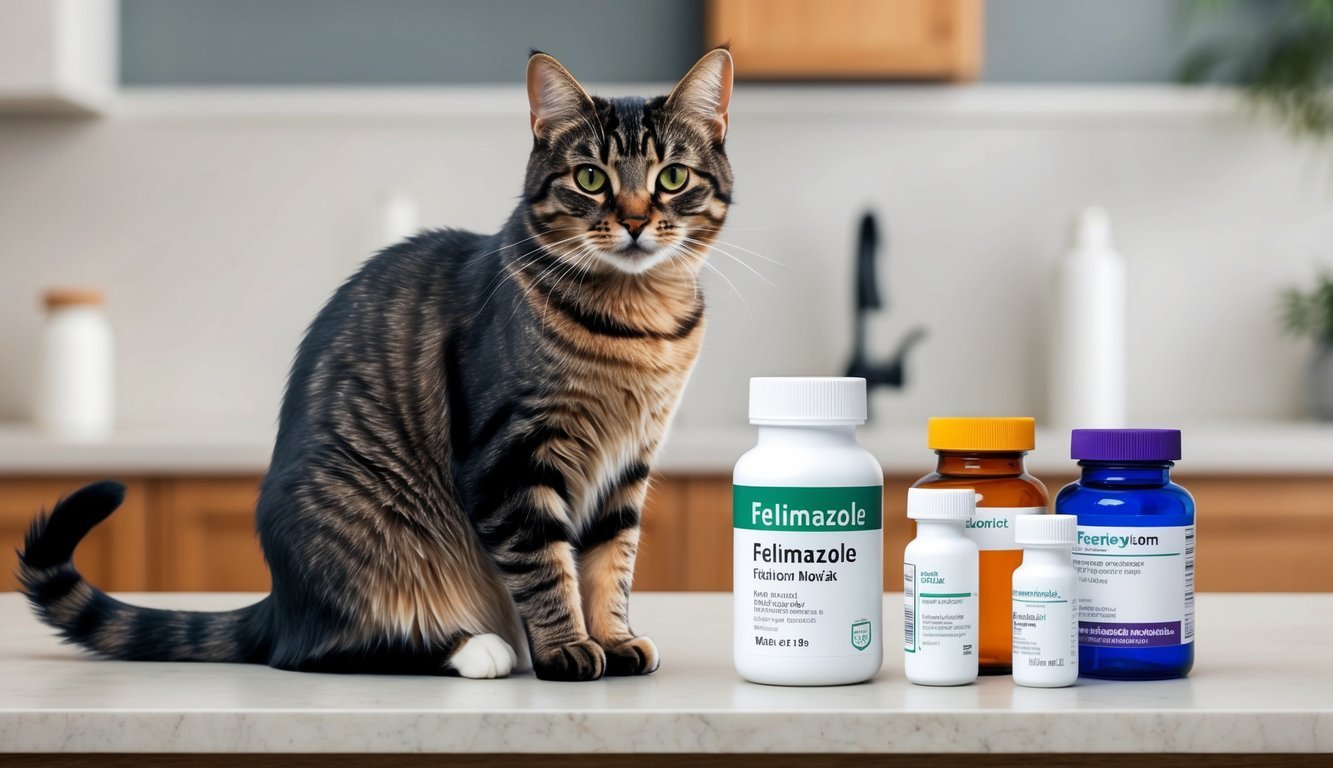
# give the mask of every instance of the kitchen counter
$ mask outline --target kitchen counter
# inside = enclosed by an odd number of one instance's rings
[[[178,430],[126,429],[101,442],[68,442],[45,437],[25,425],[4,425],[0,427],[0,475],[52,475],[205,473],[210,474],[262,474],[268,465],[275,433],[266,429]],[[1184,458],[1178,465],[1178,474],[1333,475],[1333,425],[1313,422],[1250,422],[1184,426]],[[708,428],[680,425],[671,432],[656,466],[660,472],[680,474],[729,474],[737,458],[755,444],[755,430],[743,426]],[[863,445],[881,459],[888,473],[916,476],[932,469],[934,459],[926,449],[924,424],[919,428],[880,426],[864,427],[858,435]],[[1068,431],[1038,429],[1037,450],[1028,455],[1028,468],[1035,474],[1076,473],[1076,466],[1068,458]]]
[[[778,688],[742,683],[732,671],[729,594],[636,594],[632,608],[636,628],[654,637],[663,655],[662,667],[655,675],[578,684],[544,683],[527,674],[506,680],[301,674],[243,665],[131,663],[90,660],[58,642],[30,614],[17,594],[0,598],[0,752],[163,753],[899,753],[1303,753],[1333,760],[1333,670],[1326,641],[1333,632],[1333,595],[1202,594],[1198,598],[1198,658],[1191,679],[1136,683],[1085,681],[1066,689],[1022,689],[1005,677],[989,677],[964,688],[925,688],[905,683],[898,646],[902,631],[889,631],[884,668],[872,683],[838,688]],[[254,595],[160,594],[124,596],[131,601],[159,606],[220,609],[247,604]],[[901,610],[901,594],[885,596],[887,626]]]
[[[1182,426],[1183,456],[1174,474],[1333,475],[1333,423],[1303,422],[1240,422]],[[737,457],[755,445],[756,433],[752,427],[705,429],[681,427],[673,431],[663,449],[660,465],[664,471],[730,474]],[[918,427],[868,426],[857,431],[860,443],[880,459],[887,473],[918,476],[934,469],[935,459],[926,446],[926,431],[924,422]],[[1026,457],[1027,470],[1037,475],[1077,475],[1078,467],[1069,457],[1069,430],[1037,428],[1036,449]]]

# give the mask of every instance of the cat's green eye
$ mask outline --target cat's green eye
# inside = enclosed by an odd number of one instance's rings
[[[585,192],[594,194],[603,190],[607,182],[607,176],[601,169],[590,165],[576,167],[574,175],[577,185]]]
[[[661,189],[667,192],[675,192],[684,187],[689,177],[689,173],[687,168],[678,164],[674,164],[667,167],[661,171],[658,177],[658,183]]]

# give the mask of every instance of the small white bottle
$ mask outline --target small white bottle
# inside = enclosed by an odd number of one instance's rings
[[[1126,427],[1127,392],[1126,349],[1127,300],[1125,259],[1113,248],[1109,216],[1104,208],[1090,207],[1081,212],[1075,221],[1070,249],[1057,264],[1053,292],[1053,312],[1050,320],[1051,336],[1049,397],[1052,423],[1062,427]]]
[[[110,436],[114,425],[114,342],[111,327],[102,309],[103,297],[99,291],[88,289],[59,289],[46,292],[44,300],[48,315],[44,329],[35,418],[38,428],[52,437],[69,440],[100,440]]]
[[[751,378],[749,413],[751,423],[759,426],[757,445],[738,459],[734,472],[733,501],[734,551],[734,664],[742,679],[763,684],[812,686],[849,684],[871,680],[881,667],[883,656],[883,523],[882,518],[883,470],[876,458],[858,444],[854,430],[866,420],[866,388],[864,378]]]
[[[975,513],[975,491],[971,489],[910,488],[908,494],[907,516],[917,522],[917,536],[907,545],[904,555],[904,663],[907,680],[920,685],[952,686],[973,683],[978,676],[979,590],[979,552],[976,543],[965,535],[965,526]]]
[[[1065,687],[1073,684],[1078,676],[1078,640],[1077,575],[1073,566],[1072,553],[1077,527],[1077,518],[1073,515],[1024,515],[1016,520],[1015,542],[1024,549],[1022,564],[1013,574],[1013,676],[1015,684],[1031,687]]]
[[[381,205],[381,227],[379,248],[391,246],[416,234],[420,229],[419,218],[419,207],[415,198],[402,190],[395,190],[386,195]]]

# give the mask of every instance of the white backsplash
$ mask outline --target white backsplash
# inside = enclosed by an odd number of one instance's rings
[[[777,285],[773,288],[724,255],[712,261],[738,287],[749,310],[716,275],[708,275],[709,335],[677,427],[743,424],[749,375],[840,374],[850,351],[854,227],[862,209],[876,209],[889,246],[879,271],[889,311],[875,323],[871,342],[885,356],[912,325],[926,325],[931,336],[909,357],[905,390],[875,396],[874,411],[886,422],[918,424],[929,414],[1044,414],[1046,347],[1044,324],[1050,265],[1063,248],[1070,215],[1089,202],[1107,206],[1130,274],[1130,420],[1139,424],[1298,417],[1308,346],[1280,336],[1276,292],[1333,263],[1333,156],[1291,145],[1279,132],[1247,122],[1219,97],[1164,89],[940,89],[741,87],[736,91],[728,145],[737,180],[727,240],[786,264],[782,268],[726,246]],[[129,94],[118,113],[102,119],[3,118],[0,130],[0,418],[24,418],[33,395],[42,288],[66,282],[105,287],[119,347],[120,422],[132,426],[272,425],[294,346],[319,305],[376,241],[383,195],[397,189],[417,199],[423,224],[495,231],[515,203],[530,142],[523,93],[518,88],[412,94]]]

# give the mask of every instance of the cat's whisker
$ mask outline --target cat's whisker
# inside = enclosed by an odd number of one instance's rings
[[[550,233],[564,231],[580,231],[579,227],[560,227],[547,230],[544,232],[525,238],[505,244],[494,250],[470,257],[463,262],[468,263],[502,252],[507,249],[539,238]]]
[[[687,228],[696,232],[710,232],[715,233],[724,231],[737,232],[770,232],[775,231],[776,227],[740,227],[729,224],[722,226],[714,227],[688,226],[682,225],[682,228]]]
[[[580,234],[558,241],[549,245],[544,244],[515,258],[511,264],[512,269],[502,266],[497,276],[488,281],[482,290],[489,290],[485,300],[471,319],[478,317],[503,285],[506,279],[512,279],[514,270],[519,270],[536,261],[542,251],[584,237],[581,231]],[[529,256],[533,257],[524,262],[524,258]]]
[[[557,282],[564,280],[572,273],[580,270],[587,259],[595,258],[596,244],[584,243],[562,254],[565,258],[565,263],[555,267],[562,267],[553,279]]]
[[[785,295],[783,289],[774,283],[752,266],[743,260],[727,251],[712,244],[692,238],[682,236],[682,240],[707,247],[711,250],[722,254],[732,259],[755,275],[769,285]]]
[[[567,251],[558,255],[566,257],[564,261],[559,260],[541,272],[537,277],[533,278],[524,290],[523,301],[517,302],[506,324],[512,321],[518,310],[526,301],[531,292],[536,286],[541,281],[549,274],[558,269],[563,269],[556,278],[556,280],[563,279],[573,267],[580,263],[584,253],[593,247],[587,243],[582,243],[572,252],[579,255],[575,260],[568,259],[572,254]],[[545,322],[549,308],[549,297],[543,309],[543,321]]]
[[[741,302],[751,320],[754,319],[753,314],[748,304],[739,290],[731,280],[715,266],[709,263],[704,255],[689,248],[685,249],[700,259],[703,267],[711,270],[727,283],[731,290]]]
[[[683,261],[682,257],[682,244],[678,241],[669,246],[667,256],[667,261]],[[697,303],[700,299],[700,284],[697,272],[691,271],[694,295],[694,298]]]
[[[584,246],[578,250],[576,259],[570,269],[566,270],[558,279],[563,279],[577,269],[580,273],[575,293],[578,294],[582,289],[584,280],[590,272],[582,267],[586,263],[596,259],[596,246],[590,244]],[[549,311],[550,301],[549,296],[544,306],[543,323],[547,321]]]
[[[581,272],[580,281],[580,287],[588,271],[582,268],[584,264],[589,263],[597,258],[596,253],[597,245],[585,243],[581,245],[571,253],[565,253],[566,257],[573,256],[564,270],[555,277],[557,281],[566,279],[571,273],[577,270]],[[543,323],[548,322],[550,306],[550,298],[548,294],[543,307]]]
[[[584,269],[579,277],[575,292],[578,293],[582,291],[584,286],[584,282],[591,271]],[[596,259],[596,255],[593,251],[589,250],[589,254],[592,259]]]
[[[566,231],[577,230],[578,234],[554,242],[549,244],[540,244],[535,248],[515,257],[511,263],[520,266],[523,259],[534,254],[538,254],[544,250],[553,249],[565,243],[582,238],[586,235],[581,229],[575,228],[562,228]],[[535,238],[528,238],[515,242],[513,245],[534,239]],[[505,249],[501,248],[491,253],[497,253]],[[489,281],[483,290],[490,287]],[[504,269],[500,270],[503,274]]]
[[[784,268],[791,268],[782,262],[744,247],[738,244],[715,237],[713,241],[742,251]],[[715,232],[721,230],[710,230]]]
[[[523,264],[518,263],[517,259],[512,268],[503,266],[499,270],[498,274],[484,285],[482,290],[490,289],[481,305],[475,313],[469,317],[469,322],[476,320],[486,308],[491,300],[504,284],[506,280],[514,280],[516,271],[522,268]]]
[[[569,242],[582,239],[587,236],[585,231],[579,229],[578,234],[550,243],[545,243],[514,258],[512,262],[516,263],[528,256],[539,253],[544,250],[549,250],[553,252],[558,247]]]

